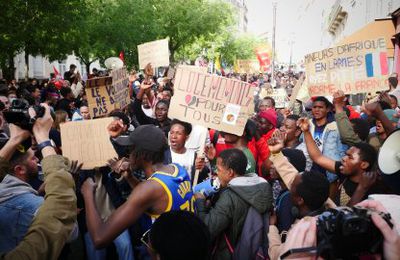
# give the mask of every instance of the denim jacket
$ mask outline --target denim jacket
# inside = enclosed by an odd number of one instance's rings
[[[342,143],[339,131],[337,125],[335,121],[330,121],[325,127],[323,131],[322,140],[323,145],[321,151],[323,155],[333,160],[338,161],[344,156],[348,146]],[[327,172],[328,181],[332,182],[337,179],[336,174]],[[315,126],[312,120],[310,120],[310,132],[314,135]]]
[[[15,248],[23,238],[27,232],[36,213],[38,209],[42,204],[44,200],[43,197],[36,195],[32,193],[24,193],[12,197],[5,201],[0,203],[0,254],[7,252]]]

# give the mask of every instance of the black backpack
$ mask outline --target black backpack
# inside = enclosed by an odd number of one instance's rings
[[[268,243],[269,220],[269,213],[260,214],[256,209],[250,206],[244,222],[243,228],[240,237],[237,242],[234,248],[225,234],[224,233],[224,238],[229,250],[232,255],[232,260],[251,260],[255,259],[260,260],[264,260],[269,259],[268,253],[269,241]]]

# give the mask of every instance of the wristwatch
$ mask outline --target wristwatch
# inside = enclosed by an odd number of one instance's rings
[[[53,140],[49,139],[51,140],[47,140],[42,142],[37,145],[37,150],[38,148],[39,152],[43,151],[41,150],[48,146],[50,146],[54,148],[56,147],[56,146]]]

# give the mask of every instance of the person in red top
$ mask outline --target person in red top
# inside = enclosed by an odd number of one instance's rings
[[[248,148],[252,151],[253,155],[256,153],[255,156],[259,176],[263,177],[261,174],[261,167],[263,162],[270,157],[270,153],[267,142],[270,139],[276,128],[277,122],[277,115],[274,109],[268,109],[258,113],[256,117],[257,129],[255,137],[248,145]]]

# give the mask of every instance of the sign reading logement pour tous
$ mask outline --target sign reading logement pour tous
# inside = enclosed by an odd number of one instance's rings
[[[337,46],[313,53],[305,56],[306,80],[310,96],[331,95],[337,90],[343,90],[345,94],[351,94],[387,90],[388,63],[387,58],[386,42],[384,38],[370,39]]]
[[[254,87],[245,82],[233,79],[230,79],[214,75],[184,69],[178,67],[175,78],[174,95],[171,100],[168,116],[171,118],[175,118],[189,123],[196,124],[241,136],[248,118],[253,114],[253,101]]]

